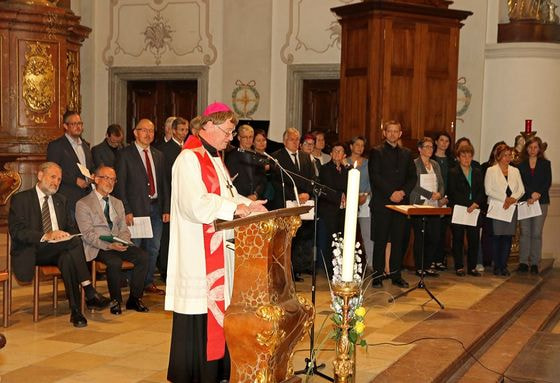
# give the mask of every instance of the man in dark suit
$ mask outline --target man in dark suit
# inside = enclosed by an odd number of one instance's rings
[[[284,169],[308,179],[314,179],[314,169],[309,155],[302,152],[299,149],[300,134],[298,130],[294,128],[288,128],[283,135],[284,148],[277,151],[272,155]],[[299,199],[300,203],[304,203],[309,200],[312,189],[311,183],[297,176],[293,176],[298,192],[298,196],[294,195],[293,183],[287,175],[283,173],[284,183],[284,189],[282,186],[281,170],[275,166],[273,177],[273,184],[275,191],[275,198],[273,206],[276,209],[285,207],[285,201]]]
[[[57,139],[49,143],[47,149],[47,161],[54,162],[58,164],[62,169],[62,182],[60,186],[59,192],[67,198],[70,210],[74,212],[76,202],[83,197],[88,194],[91,189],[89,180],[81,173],[77,163],[79,163],[84,166],[92,173],[94,169],[94,165],[92,156],[89,145],[80,138],[83,131],[83,123],[79,114],[74,111],[66,111],[63,116],[63,125],[65,130],[65,134]]]
[[[245,124],[240,126],[238,129],[239,148],[231,150],[226,156],[225,161],[227,168],[233,180],[233,183],[239,193],[240,194],[252,200],[262,199],[265,188],[266,178],[259,174],[259,168],[263,165],[258,161],[263,157],[259,158],[252,149],[254,137],[254,129],[249,125]]]
[[[168,190],[171,191],[171,182],[172,168],[175,160],[182,150],[183,144],[189,132],[189,124],[187,120],[181,117],[176,117],[171,124],[172,135],[171,139],[158,147],[159,150],[163,153],[165,160],[165,170]],[[157,264],[160,271],[161,276],[164,281],[166,280],[167,265],[169,242],[169,223],[164,223],[163,227],[158,260]]]
[[[85,256],[88,261],[97,259],[107,265],[107,281],[111,298],[110,312],[115,315],[120,315],[122,311],[121,277],[122,261],[126,260],[134,263],[134,268],[131,272],[130,285],[130,295],[126,304],[127,310],[135,310],[139,312],[145,312],[149,311],[142,301],[145,277],[147,272],[148,260],[147,254],[139,247],[131,246],[115,241],[111,242],[111,238],[117,237],[130,243],[130,233],[125,221],[125,213],[123,204],[120,200],[110,195],[117,180],[115,171],[111,167],[103,166],[96,170],[94,177],[96,188],[87,196],[78,201],[76,205],[76,221],[82,234]]]
[[[312,192],[312,186],[310,181],[315,179],[314,168],[309,155],[299,150],[300,134],[298,130],[294,128],[288,128],[283,135],[284,148],[275,152],[272,156],[277,159],[279,165],[291,173],[298,190],[298,195],[295,195],[293,184],[289,177],[285,174],[280,174],[281,170],[276,166],[273,173],[272,181],[275,191],[275,196],[273,206],[275,208],[280,208],[285,207],[285,201],[289,200],[293,201],[297,198],[302,204],[308,201]],[[294,271],[294,279],[297,281],[302,281],[300,274],[303,272],[309,272],[312,267],[313,221],[304,221],[292,243],[292,263]],[[282,175],[284,180],[284,189],[282,186]]]
[[[375,287],[382,287],[382,276],[385,269],[385,250],[387,242],[391,241],[390,270],[390,277],[393,284],[407,289],[408,283],[401,277],[401,266],[404,253],[402,246],[406,221],[406,216],[387,208],[386,205],[408,204],[410,194],[416,183],[417,177],[415,167],[410,150],[399,146],[398,142],[402,134],[400,122],[392,120],[385,123],[383,129],[385,141],[370,152],[369,173],[373,198],[370,203],[372,211],[372,238],[374,242],[373,261],[374,272],[372,284]]]
[[[102,165],[113,167],[118,150],[122,149],[124,137],[123,131],[120,125],[116,124],[110,124],[106,132],[106,137],[102,142],[91,149],[94,165],[96,169]]]
[[[134,130],[135,142],[119,152],[116,161],[116,168],[118,179],[115,191],[116,196],[123,202],[125,209],[127,226],[132,226],[134,217],[150,217],[153,234],[152,238],[133,239],[135,245],[143,248],[147,252],[149,257],[148,270],[145,282],[145,292],[161,295],[166,293],[154,284],[154,274],[159,252],[163,223],[169,222],[170,194],[166,178],[164,157],[160,151],[150,146],[154,139],[155,129],[153,123],[147,119],[140,119]]]
[[[47,162],[40,165],[38,176],[38,181],[35,187],[18,193],[12,197],[9,214],[9,231],[13,243],[11,253],[13,261],[13,269],[17,279],[29,283],[33,278],[35,265],[56,265],[60,269],[71,311],[70,320],[75,327],[87,327],[87,321],[81,312],[80,303],[81,297],[79,286],[83,286],[86,296],[88,309],[101,309],[108,306],[109,300],[96,292],[90,280],[90,275],[85,260],[81,238],[70,236],[78,232],[68,206],[66,197],[58,192],[62,177],[62,169],[55,163]]]

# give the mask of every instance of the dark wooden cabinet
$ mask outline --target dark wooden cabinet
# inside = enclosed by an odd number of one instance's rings
[[[386,120],[400,120],[403,130],[402,142],[405,146],[414,147],[419,137],[444,130],[454,136],[456,106],[459,36],[461,21],[467,18],[472,12],[447,9],[451,1],[435,0],[412,0],[408,1],[372,0],[331,9],[340,17],[342,32],[339,119],[339,136],[343,141],[357,135],[365,136],[373,145],[382,141],[381,125]]]

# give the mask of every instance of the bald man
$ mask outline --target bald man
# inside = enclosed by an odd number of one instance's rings
[[[141,119],[133,130],[135,142],[119,152],[115,165],[118,181],[115,188],[115,194],[123,203],[125,210],[127,226],[132,226],[134,217],[150,217],[153,234],[152,238],[133,239],[135,245],[142,248],[147,252],[149,257],[148,266],[144,289],[145,293],[162,295],[166,293],[154,284],[154,273],[159,252],[163,223],[169,221],[170,193],[165,171],[165,160],[162,153],[150,145],[154,139],[155,129],[154,125],[149,119]]]

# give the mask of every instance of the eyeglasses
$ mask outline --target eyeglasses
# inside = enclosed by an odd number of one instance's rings
[[[156,130],[143,128],[139,128],[135,130],[137,130],[137,131],[146,133],[150,134],[154,134]]]
[[[427,149],[432,149],[435,148],[431,145],[423,145],[422,148]]]
[[[85,124],[82,122],[65,122],[66,125],[74,127],[75,126],[81,127]]]
[[[220,130],[227,136],[231,135],[233,139],[237,134],[237,132],[235,131],[227,131],[220,127],[222,126],[219,125],[213,125],[215,126]]]
[[[108,176],[100,175],[101,176],[97,176],[97,177],[110,182],[116,182],[117,180],[117,178],[116,177],[112,177]]]

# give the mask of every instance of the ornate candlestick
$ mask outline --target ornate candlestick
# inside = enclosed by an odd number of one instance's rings
[[[343,311],[341,323],[339,327],[341,331],[341,335],[338,340],[336,346],[336,358],[333,363],[335,376],[335,382],[340,383],[344,383],[348,382],[348,377],[352,375],[354,361],[350,357],[351,346],[348,334],[350,329],[349,306],[350,299],[359,293],[359,287],[357,283],[353,282],[340,282],[333,285],[333,293],[337,296],[342,298],[343,302]]]

